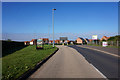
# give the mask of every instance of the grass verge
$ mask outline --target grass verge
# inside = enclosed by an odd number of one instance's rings
[[[33,69],[36,64],[44,59],[50,55],[57,49],[56,47],[54,48],[53,49],[51,45],[45,45],[43,50],[36,50],[35,46],[29,46],[22,49],[13,53],[2,58],[2,79],[4,80],[8,79],[6,80],[10,79],[12,80],[16,79],[24,73],[30,69]]]
[[[120,48],[120,46],[110,46],[110,45],[106,47],[110,48],[108,47],[115,48]],[[91,44],[86,44],[88,45],[93,46],[97,46],[104,47],[101,45]]]

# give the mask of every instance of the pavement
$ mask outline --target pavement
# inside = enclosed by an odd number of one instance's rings
[[[118,71],[119,71],[118,68],[119,66],[120,68],[119,60],[120,62],[120,58],[112,55],[107,54],[103,52],[87,48],[84,48],[82,45],[82,47],[79,45],[70,45],[72,46],[68,46],[70,47],[77,50],[81,55],[85,57],[88,62],[90,63],[96,68],[105,76],[110,79],[112,78],[116,78],[120,77],[120,75]]]
[[[50,59],[39,68],[36,72],[31,75],[28,79],[37,78],[105,78],[105,76],[98,70],[92,65],[78,52],[74,49],[73,48],[61,45],[60,45],[56,47],[60,48],[59,49]]]

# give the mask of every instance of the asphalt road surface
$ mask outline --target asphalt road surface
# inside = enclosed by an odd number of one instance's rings
[[[59,47],[59,50],[44,64],[34,73],[27,79],[38,78],[103,78],[105,77],[90,64],[88,62],[81,54],[74,49],[69,47],[60,45],[61,46],[56,46]]]
[[[120,77],[118,73],[119,73],[118,70],[119,72],[118,68],[120,65],[118,65],[118,61],[120,61],[120,59],[117,57],[110,55],[106,54],[102,52],[97,51],[85,48],[83,48],[78,45],[71,45],[73,46],[68,46],[74,48],[75,49],[82,55],[86,58],[86,60],[99,70],[99,71],[109,79],[113,78],[117,78]]]

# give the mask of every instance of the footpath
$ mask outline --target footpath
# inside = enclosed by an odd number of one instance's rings
[[[43,78],[105,78],[98,70],[89,63],[88,62],[83,56],[74,49],[66,46],[58,45],[60,46],[57,46],[59,49],[49,60],[38,69],[35,73],[31,75],[28,79]]]

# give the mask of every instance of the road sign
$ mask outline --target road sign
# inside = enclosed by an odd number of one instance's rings
[[[93,40],[97,40],[97,38],[98,40],[97,35],[93,35],[92,38]]]
[[[106,42],[102,42],[102,46],[104,47],[108,46],[108,43]]]
[[[43,40],[41,39],[37,39],[37,45],[39,45],[43,44]]]

